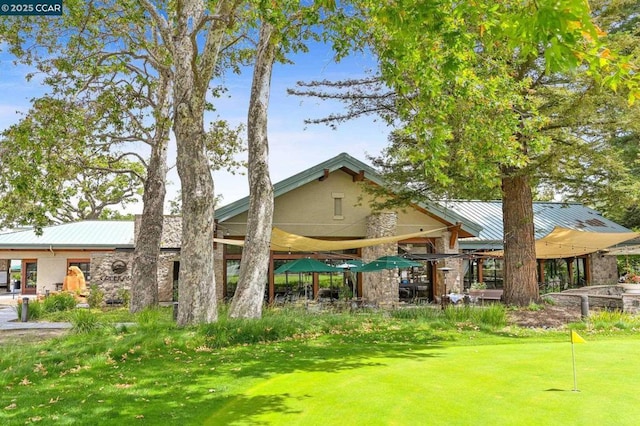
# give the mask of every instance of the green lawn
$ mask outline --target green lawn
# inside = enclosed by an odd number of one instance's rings
[[[636,318],[631,328],[618,318],[616,326],[581,325],[579,332],[588,343],[575,345],[578,392],[574,392],[571,350],[568,332],[530,331],[466,320],[459,309],[455,314],[424,310],[426,316],[415,319],[373,313],[309,315],[302,312],[267,313],[261,322],[221,320],[219,325],[179,330],[167,322],[168,311],[159,319],[149,315],[136,327],[77,335],[37,345],[4,346],[0,366],[1,401],[0,424],[68,424],[109,425],[135,424],[182,425],[409,425],[422,424],[571,425],[637,425],[637,373],[640,369],[640,342]]]
[[[552,424],[635,425],[638,421],[637,372],[640,367],[640,339],[602,339],[576,347],[576,367],[579,392],[574,392],[570,342],[563,341],[535,343],[524,340],[515,343],[506,341],[489,345],[464,346],[443,344],[430,346],[388,345],[368,351],[361,348],[360,353],[348,356],[348,348],[325,350],[337,354],[296,368],[284,368],[282,372],[256,381],[212,411],[207,424],[277,424],[281,425],[344,424],[389,425],[435,424],[449,425],[492,424],[507,425]]]

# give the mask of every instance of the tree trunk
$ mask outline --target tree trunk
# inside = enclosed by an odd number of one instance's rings
[[[169,139],[170,124],[169,119],[169,79],[163,78],[158,90],[157,102],[158,108],[156,116],[156,128],[145,180],[143,199],[143,210],[136,240],[132,270],[132,282],[130,312],[135,313],[149,307],[158,306],[158,272],[157,268],[163,231],[164,209],[164,203],[166,192],[167,158],[167,147]]]
[[[166,154],[167,142],[164,141],[153,147],[147,171],[147,175],[143,197],[143,212],[141,218],[136,241],[132,271],[132,283],[130,312],[135,313],[149,307],[158,306],[158,273],[157,268],[163,229],[163,208],[166,191],[165,185],[167,168],[166,163]]]
[[[274,27],[267,23],[263,23],[260,30],[260,36],[254,71],[248,117],[248,175],[250,190],[250,198],[246,234],[239,274],[238,285],[230,309],[230,317],[261,318],[265,289],[268,278],[269,257],[274,204],[273,189],[269,174],[268,159],[267,115],[270,91],[271,76],[277,45],[274,39]]]
[[[206,96],[224,36],[237,6],[234,0],[219,0],[208,17],[205,12],[207,2],[199,0],[183,0],[176,11],[175,24],[172,30],[172,50],[175,70],[174,87],[174,129],[177,145],[177,167],[182,189],[182,235],[178,295],[178,325],[215,322],[218,316],[215,284],[213,239],[214,235],[214,185],[206,153],[206,136],[203,125]],[[204,43],[198,33],[205,25],[205,20],[210,24]]]
[[[504,259],[504,298],[506,303],[515,305],[524,306],[539,300],[539,291],[537,283],[535,240],[533,217],[532,193],[527,176],[508,173],[502,178]]]

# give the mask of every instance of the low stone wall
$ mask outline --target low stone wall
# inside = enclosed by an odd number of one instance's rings
[[[622,297],[623,306],[623,310],[625,313],[636,314],[640,314],[640,294],[623,294]]]
[[[589,286],[565,291],[561,293],[550,293],[543,296],[552,299],[558,306],[580,306],[583,295],[588,295],[589,307],[599,309],[619,309],[626,313],[635,314],[640,313],[640,294],[633,294],[625,293],[623,288],[617,285],[610,285],[608,286]]]

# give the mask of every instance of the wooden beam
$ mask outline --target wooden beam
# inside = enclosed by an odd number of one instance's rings
[[[323,181],[327,179],[329,175],[329,169],[324,169],[323,172],[323,177],[322,175],[319,179],[319,181]]]
[[[357,174],[353,176],[353,182],[357,182],[364,181],[365,173],[365,171],[364,170],[360,170]]]
[[[538,262],[538,277],[539,283],[544,283],[545,281],[545,259],[539,259]]]
[[[598,255],[600,255],[598,253],[594,253],[591,255],[587,255],[585,258],[585,285],[591,285],[592,279],[592,260],[591,256]]]
[[[455,226],[451,229],[451,233],[450,237],[449,246],[450,249],[454,249],[455,247],[462,224],[458,221]]]
[[[275,300],[275,288],[274,265],[274,260],[273,251],[270,251],[269,258],[269,265],[268,288],[268,300],[271,305]]]
[[[574,271],[573,267],[574,263],[574,259],[572,258],[566,258],[565,260],[567,265],[568,275],[568,283],[569,287],[572,287],[574,282]]]

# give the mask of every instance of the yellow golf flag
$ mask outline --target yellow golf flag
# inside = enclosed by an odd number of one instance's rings
[[[586,341],[576,332],[572,330],[571,333],[571,343],[586,343]]]

